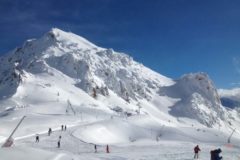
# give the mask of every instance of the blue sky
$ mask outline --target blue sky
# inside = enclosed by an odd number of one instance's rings
[[[136,60],[162,74],[172,78],[177,78],[186,73],[202,71],[208,73],[218,88],[227,88],[240,87],[240,0],[136,0],[40,0],[0,0],[0,54],[3,54],[17,46],[20,46],[26,39],[39,37],[53,27],[56,27],[66,31],[70,31],[86,38],[92,42],[102,47],[113,48],[114,50],[124,52],[130,55]]]

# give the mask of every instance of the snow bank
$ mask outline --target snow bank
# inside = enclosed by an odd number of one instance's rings
[[[70,158],[67,155],[63,154],[59,154],[53,153],[46,151],[38,149],[35,149],[27,147],[13,147],[9,148],[0,148],[0,150],[1,160],[20,160],[18,159],[31,160],[66,160]]]

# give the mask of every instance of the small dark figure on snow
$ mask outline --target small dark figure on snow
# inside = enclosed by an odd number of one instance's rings
[[[97,153],[97,145],[96,144],[94,145],[95,153]]]
[[[48,131],[48,136],[50,136],[52,132],[52,129],[50,127]]]
[[[106,147],[106,153],[110,153],[108,144]]]
[[[60,148],[60,140],[58,140],[57,145],[58,148]]]
[[[222,160],[222,156],[220,156],[221,151],[222,152],[220,148],[219,149],[213,150],[210,152],[211,156],[211,160]]]
[[[198,159],[199,157],[199,151],[201,151],[198,145],[194,147],[194,159]]]
[[[63,132],[64,128],[64,125],[61,125],[61,129]]]
[[[38,143],[39,141],[39,135],[36,135],[36,141],[34,142]]]
[[[67,126],[65,124],[64,130],[66,131],[67,130]]]
[[[60,134],[59,138],[59,142],[61,140],[62,136]]]

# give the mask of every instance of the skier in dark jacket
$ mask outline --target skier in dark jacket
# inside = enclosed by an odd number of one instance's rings
[[[106,153],[110,153],[108,144],[106,147]]]
[[[194,147],[194,159],[198,159],[199,157],[199,151],[201,151],[198,145]]]
[[[62,141],[58,140],[57,145],[58,148],[60,148],[61,142]]]
[[[95,153],[97,153],[97,145],[96,144],[94,145]]]
[[[50,136],[52,132],[52,129],[50,127],[48,131],[48,136]]]
[[[214,150],[210,152],[211,156],[211,160],[222,160],[222,156],[220,156],[221,151],[222,152],[220,148],[215,150]]]
[[[39,141],[39,135],[36,135],[36,141],[34,142],[38,143]]]

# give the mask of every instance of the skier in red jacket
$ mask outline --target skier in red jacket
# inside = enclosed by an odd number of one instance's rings
[[[199,151],[201,151],[198,145],[194,147],[194,151],[195,155],[194,153],[194,159],[198,159],[199,157]]]

